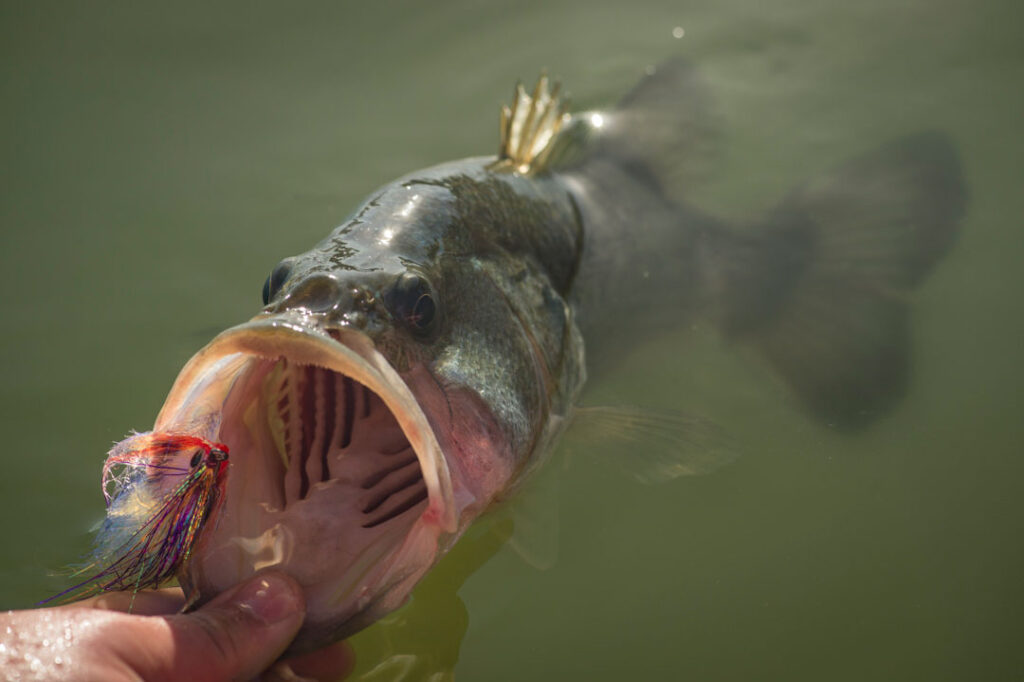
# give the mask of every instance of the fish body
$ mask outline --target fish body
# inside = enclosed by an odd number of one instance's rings
[[[407,175],[378,190],[313,249],[280,262],[264,284],[264,308],[252,320],[221,333],[183,368],[156,421],[155,431],[190,434],[231,447],[231,470],[216,521],[205,528],[201,546],[178,576],[195,606],[260,570],[273,566],[291,573],[307,592],[307,619],[292,651],[310,649],[353,633],[402,604],[415,584],[479,516],[516,490],[546,458],[574,413],[587,378],[604,372],[637,340],[707,317],[727,335],[758,347],[813,413],[855,427],[882,413],[905,384],[907,305],[901,294],[916,285],[953,239],[965,199],[955,156],[942,136],[925,136],[867,156],[797,190],[763,221],[747,226],[728,225],[673,197],[673,184],[705,141],[706,118],[694,71],[682,62],[670,62],[640,83],[615,109],[570,116],[543,79],[531,95],[520,89],[502,119],[500,154],[452,162]]]

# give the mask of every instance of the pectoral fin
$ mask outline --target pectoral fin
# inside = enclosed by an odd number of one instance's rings
[[[657,410],[628,406],[577,407],[564,441],[567,457],[596,457],[608,462],[642,483],[658,483],[689,475],[702,475],[712,472],[736,459],[738,453],[721,427],[706,418],[673,410]]]
[[[500,524],[510,521],[511,531],[507,545],[528,565],[541,570],[546,570],[554,565],[558,557],[559,536],[558,467],[549,466],[536,474],[513,496],[488,515],[489,523]]]

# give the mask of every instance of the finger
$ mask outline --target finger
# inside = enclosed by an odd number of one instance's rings
[[[87,599],[60,607],[61,608],[80,607],[126,612],[130,612],[135,615],[167,615],[177,613],[183,608],[185,600],[180,587],[141,591],[133,595],[131,592],[114,592],[106,593]]]
[[[349,675],[355,666],[355,657],[353,649],[348,642],[342,641],[330,646],[310,653],[287,659],[286,663],[297,676],[319,682],[335,682],[343,679]]]
[[[301,589],[292,579],[280,573],[270,572],[255,576],[228,593],[224,593],[195,613],[167,617],[175,646],[171,674],[166,678],[178,680],[224,680],[253,678],[273,664],[295,636],[304,618],[305,612]]]

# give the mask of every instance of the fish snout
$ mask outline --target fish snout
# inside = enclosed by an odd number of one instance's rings
[[[318,273],[307,276],[290,288],[276,301],[266,309],[270,312],[278,313],[297,310],[315,314],[336,311],[344,305],[345,293],[340,283],[333,277],[328,274]]]
[[[322,317],[324,322],[335,325],[365,329],[381,314],[381,303],[370,288],[343,282],[328,273],[315,273],[307,276],[288,289],[280,298],[266,307],[265,312],[276,314],[288,312],[298,312]]]

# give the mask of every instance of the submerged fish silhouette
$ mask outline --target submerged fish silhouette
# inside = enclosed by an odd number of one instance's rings
[[[941,134],[907,137],[794,190],[769,216],[747,227],[730,226],[668,196],[709,139],[704,97],[692,69],[677,60],[648,75],[615,109],[570,116],[544,78],[530,95],[518,87],[513,105],[503,112],[499,156],[460,160],[413,173],[382,188],[312,250],[280,262],[264,285],[264,310],[250,321],[220,334],[184,366],[156,422],[155,431],[190,434],[231,447],[232,463],[220,511],[179,579],[196,605],[267,566],[285,570],[303,584],[309,611],[293,652],[352,634],[401,604],[418,581],[478,516],[515,488],[543,461],[571,417],[585,378],[609,368],[635,340],[710,318],[725,335],[754,344],[812,412],[832,423],[857,427],[883,412],[905,388],[908,363],[908,294],[953,242],[965,202],[956,154]],[[668,474],[706,470],[721,462],[711,437],[691,438],[694,421],[612,409],[597,418],[659,428],[664,451],[680,457]]]

